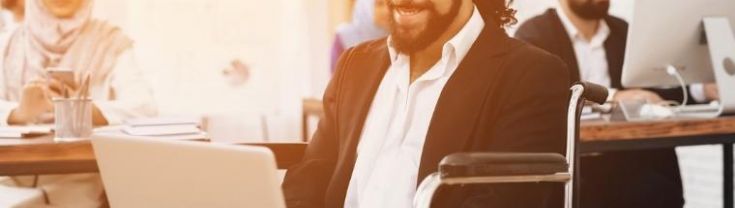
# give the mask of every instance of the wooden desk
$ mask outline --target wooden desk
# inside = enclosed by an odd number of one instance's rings
[[[659,148],[668,148],[678,146],[712,144],[730,144],[735,142],[735,116],[706,120],[683,120],[647,122],[583,122],[580,132],[581,143],[580,151],[584,153],[616,151],[623,150]],[[0,139],[0,175],[34,174],[85,172],[92,172],[98,169],[88,167],[95,164],[93,151],[88,141],[56,143],[50,138],[38,138],[34,139]],[[298,160],[303,152],[304,143],[297,142],[295,143],[252,143],[252,145],[259,145],[271,148],[276,154],[279,167],[284,168]]]
[[[659,148],[669,148],[678,146],[712,144],[723,144],[724,188],[725,208],[732,208],[733,202],[733,144],[735,140],[735,116],[704,120],[673,120],[650,122],[584,122],[580,130],[580,151],[584,153]],[[40,138],[36,139],[0,139],[0,175],[15,175],[38,174],[95,172],[97,168],[91,144],[87,141],[60,143],[55,143],[49,138]],[[279,168],[285,168],[299,161],[307,144],[298,142],[296,143],[252,143],[258,145],[269,147],[275,154]]]
[[[735,139],[735,116],[730,116],[714,119],[687,119],[659,121],[637,122],[606,122],[602,121],[588,122],[583,122],[581,126],[580,135],[581,144],[579,149],[583,152],[603,152],[621,150],[648,149],[657,148],[668,148],[677,146],[732,143]]]
[[[712,144],[732,144],[735,140],[735,116],[706,120],[683,120],[648,122],[583,122],[580,132],[581,143],[580,151],[585,153],[657,148],[669,148],[677,146]],[[97,171],[91,146],[88,141],[56,143],[50,138],[37,138],[35,139],[0,139],[0,175],[37,174],[59,173],[92,172]],[[284,168],[298,161],[304,150],[305,143],[295,142],[297,143],[252,143],[258,145],[269,147],[275,152],[279,167]],[[730,145],[725,145],[726,151]]]
[[[579,147],[580,152],[585,153],[664,148],[671,148],[679,146],[715,144],[721,144],[723,148],[723,204],[725,208],[733,208],[733,191],[734,185],[733,176],[733,143],[735,143],[735,116],[728,116],[715,119],[701,119],[657,121],[649,122],[591,122],[583,123],[580,129],[580,137],[581,143]]]
[[[88,141],[78,142],[54,143],[53,138],[47,137],[46,138],[24,139],[0,139],[0,175],[50,174],[78,173],[89,172],[97,172],[97,167],[93,151],[91,145]]]
[[[58,143],[54,142],[52,138],[36,138],[34,139],[0,139],[0,176],[19,175],[46,174],[56,174],[77,173],[98,172],[97,166],[92,146],[89,141],[66,142]],[[240,145],[250,145],[263,146],[272,150],[276,156],[276,161],[279,169],[284,169],[299,161],[304,153],[306,143],[297,142],[295,143],[245,143]]]

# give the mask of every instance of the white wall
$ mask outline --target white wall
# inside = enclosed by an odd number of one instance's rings
[[[146,72],[153,85],[160,110],[164,114],[210,115],[217,119],[212,123],[240,127],[217,136],[231,137],[263,137],[261,117],[265,116],[274,123],[267,127],[273,129],[269,136],[280,138],[295,138],[299,137],[300,97],[315,95],[321,90],[311,87],[323,85],[315,80],[326,80],[328,61],[328,36],[326,32],[326,1],[320,0],[297,1],[291,0],[130,0],[123,1],[98,0],[96,4],[95,16],[109,20],[123,27],[124,31],[134,38],[138,63]],[[251,67],[251,77],[244,86],[229,86],[221,72],[233,59],[239,59]],[[325,68],[320,79],[310,73],[316,68]]]

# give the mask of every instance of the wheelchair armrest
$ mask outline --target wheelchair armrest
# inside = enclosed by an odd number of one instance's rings
[[[439,165],[439,172],[442,178],[463,177],[509,176],[526,175],[545,175],[563,172],[567,172],[568,166],[565,157],[560,154],[550,153],[454,153],[443,158]]]
[[[584,88],[584,93],[583,91],[582,97],[587,100],[598,104],[604,104],[607,100],[608,96],[608,92],[609,93],[607,88],[600,85],[589,82],[577,82],[577,84],[581,84]]]

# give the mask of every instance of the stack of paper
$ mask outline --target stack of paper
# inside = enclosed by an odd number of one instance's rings
[[[595,112],[592,106],[587,105],[583,107],[582,110],[580,118],[581,121],[585,121],[598,120],[603,119],[602,115],[603,114],[599,112]]]
[[[53,128],[50,126],[0,126],[0,138],[26,138],[47,135],[53,133]]]
[[[125,121],[125,125],[134,127],[151,126],[158,126],[179,125],[186,125],[199,126],[200,123],[198,119],[194,118],[190,118],[162,117],[156,118],[148,118],[132,119]]]
[[[128,135],[135,136],[169,137],[179,137],[193,139],[204,139],[206,135],[199,127],[199,123],[196,119],[184,118],[146,118],[144,119],[137,119],[126,121],[126,125],[122,128],[122,132]]]
[[[161,136],[178,135],[197,134],[202,131],[196,126],[192,125],[156,125],[154,126],[128,126],[123,129],[123,132],[130,135],[137,136]]]

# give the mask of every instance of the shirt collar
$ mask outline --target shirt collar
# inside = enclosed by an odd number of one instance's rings
[[[585,40],[582,36],[579,31],[566,14],[563,7],[559,6],[560,10],[561,11],[557,12],[562,24],[565,29],[571,40],[576,41],[583,41],[588,43],[594,46],[601,46],[608,37],[610,35],[610,31],[609,27],[605,21],[601,19],[597,30],[595,34],[590,41]]]
[[[485,25],[485,23],[475,5],[473,7],[473,13],[468,21],[459,32],[443,45],[442,50],[442,59],[452,56],[449,59],[454,59],[459,63],[466,55],[482,31]],[[407,59],[409,58],[404,54],[400,54],[391,46],[392,38],[390,35],[387,40],[388,49],[391,61],[391,63],[394,63],[403,56]]]

